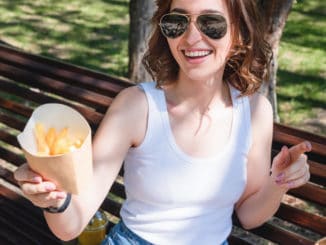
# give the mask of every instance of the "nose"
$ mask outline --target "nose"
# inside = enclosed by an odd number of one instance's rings
[[[196,43],[201,40],[202,40],[202,34],[199,30],[195,23],[196,22],[191,21],[185,33],[184,37],[186,42],[190,45],[192,45]]]

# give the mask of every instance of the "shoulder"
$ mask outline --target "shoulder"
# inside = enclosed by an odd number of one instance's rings
[[[249,99],[250,100],[251,116],[252,142],[251,153],[254,155],[267,154],[265,151],[270,148],[272,142],[273,132],[273,110],[271,104],[267,98],[259,93],[254,93]]]
[[[122,90],[115,98],[111,106],[118,107],[123,106],[121,105],[129,104],[128,108],[124,107],[120,109],[125,109],[137,107],[141,104],[146,103],[146,96],[144,92],[140,87],[136,86],[132,86]]]
[[[249,97],[250,105],[252,112],[259,113],[270,114],[274,113],[273,112],[271,104],[267,98],[263,95],[257,92],[250,96]]]
[[[109,108],[107,112],[103,121],[105,125],[106,121],[108,123],[112,122],[122,130],[126,134],[131,137],[130,139],[133,145],[137,144],[137,142],[141,141],[144,136],[146,129],[147,118],[148,110],[148,105],[145,93],[142,89],[137,86],[132,86],[122,90],[115,98]]]
[[[273,111],[272,106],[268,99],[266,97],[259,93],[255,93],[249,97],[250,104],[251,116],[252,125],[255,127],[264,128],[266,129],[266,127],[270,128],[270,127],[273,122]]]
[[[147,112],[148,108],[147,101],[145,93],[142,89],[137,86],[132,86],[122,90],[114,99],[112,103],[109,107],[107,115],[108,114],[112,116],[113,113],[116,116],[123,117],[121,118],[131,119],[131,117],[136,117],[141,116],[148,113]]]

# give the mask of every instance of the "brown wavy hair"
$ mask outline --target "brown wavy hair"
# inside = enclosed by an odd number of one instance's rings
[[[250,95],[257,91],[260,87],[263,81],[268,75],[268,67],[271,60],[272,52],[269,44],[264,40],[265,34],[264,22],[260,15],[260,12],[255,0],[224,0],[227,6],[232,26],[232,43],[223,75],[223,81],[229,83],[240,91],[242,95]],[[157,9],[152,18],[153,31],[148,43],[148,48],[143,57],[143,64],[153,79],[157,81],[157,86],[160,87],[176,80],[179,72],[179,66],[173,57],[168,45],[166,38],[162,35],[158,24],[162,16],[169,12],[172,0],[156,0]]]

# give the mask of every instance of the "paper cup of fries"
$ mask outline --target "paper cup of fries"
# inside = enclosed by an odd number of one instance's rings
[[[85,118],[75,110],[70,107],[60,104],[51,103],[42,105],[35,109],[27,123],[22,133],[17,136],[18,141],[22,149],[30,167],[34,171],[40,174],[45,179],[54,182],[59,190],[63,190],[73,194],[77,194],[88,185],[92,177],[92,158],[91,131],[90,127]]]

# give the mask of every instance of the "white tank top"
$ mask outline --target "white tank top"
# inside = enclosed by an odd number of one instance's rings
[[[238,98],[239,91],[230,86],[233,108],[233,120],[230,138],[223,150],[213,157],[205,158],[192,157],[183,152],[176,143],[170,126],[164,90],[155,88],[154,82],[140,84],[146,95],[149,107],[147,131],[144,139],[140,146],[130,149],[125,159],[124,168],[124,182],[127,196],[120,213],[123,221],[129,229],[144,239],[154,244],[163,245],[188,245],[197,244],[204,245],[221,244],[229,235],[232,228],[232,216],[234,205],[243,193],[246,183],[246,171],[247,155],[251,142],[249,101],[247,97]]]

